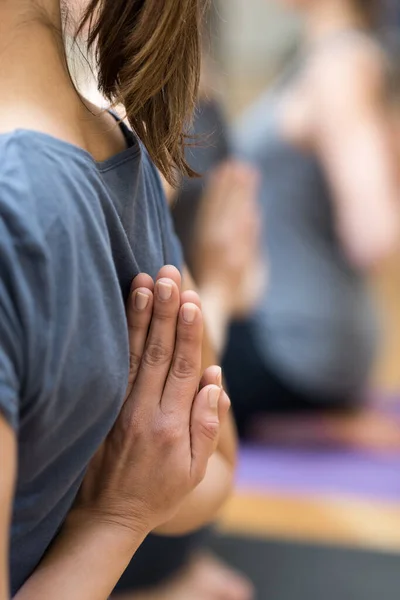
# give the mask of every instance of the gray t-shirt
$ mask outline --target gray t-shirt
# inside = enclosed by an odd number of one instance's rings
[[[89,461],[113,425],[123,401],[128,371],[128,340],[124,306],[132,278],[142,271],[154,276],[162,265],[170,263],[180,266],[181,259],[158,175],[145,150],[128,129],[124,128],[129,148],[103,163],[96,163],[86,151],[45,134],[23,130],[0,136],[0,410],[18,434],[19,463],[11,534],[11,579],[13,595],[34,569],[59,529],[74,499]]]

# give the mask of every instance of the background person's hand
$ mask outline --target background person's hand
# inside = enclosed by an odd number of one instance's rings
[[[259,283],[259,273],[258,268],[260,260],[259,241],[259,213],[257,205],[257,196],[259,177],[255,169],[245,164],[231,160],[219,166],[210,174],[202,201],[196,229],[196,236],[193,246],[193,274],[200,290],[211,294],[219,294],[222,298],[229,317],[245,314],[251,310],[258,297]]]
[[[185,498],[202,480],[206,472],[208,461],[215,450],[220,430],[220,421],[229,409],[229,401],[221,387],[220,370],[214,367],[203,376],[202,386],[199,392],[203,324],[199,298],[193,291],[180,294],[180,274],[168,266],[160,271],[155,285],[147,275],[139,275],[133,282],[128,308],[131,366],[127,396],[119,417],[112,431],[90,465],[74,509],[96,518],[126,528],[148,532],[172,518]]]

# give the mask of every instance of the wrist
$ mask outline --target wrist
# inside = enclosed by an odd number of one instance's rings
[[[108,519],[92,510],[73,507],[68,515],[61,530],[49,548],[42,560],[18,594],[18,598],[33,600],[45,598],[56,598],[60,600],[95,598],[108,598],[146,536],[144,527],[129,527],[113,519]]]
[[[150,532],[152,528],[146,524],[145,520],[138,519],[127,521],[110,514],[106,514],[93,508],[85,508],[77,507],[72,509],[68,515],[63,528],[67,532],[80,532],[84,535],[92,534],[99,536],[108,538],[123,552],[132,555]]]

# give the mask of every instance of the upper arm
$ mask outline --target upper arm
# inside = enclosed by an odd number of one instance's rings
[[[398,186],[396,154],[392,142],[386,96],[386,79],[383,59],[376,48],[345,49],[341,55],[329,57],[314,69],[312,81],[313,111],[313,140],[330,182],[339,236],[351,260],[361,264],[375,257],[379,259],[380,252],[384,253],[397,238],[397,200]],[[368,230],[368,246],[363,241]]]
[[[16,473],[16,437],[12,428],[0,412],[0,600],[8,600],[9,596],[9,561],[8,557],[9,537],[9,533],[11,518],[11,512],[14,484]]]
[[[0,223],[0,234],[2,238],[0,244],[0,270],[1,274],[0,283],[0,600],[9,599],[9,559],[8,554],[10,534],[11,510],[16,472],[17,437],[15,433],[18,427],[20,404],[21,356],[21,342],[17,303],[15,295],[15,286],[11,280],[11,265],[7,257],[7,250],[8,246],[4,247],[5,235]],[[14,267],[14,271],[18,271],[18,262]]]
[[[0,259],[0,271],[2,275],[0,282],[0,600],[9,599],[9,562],[8,551],[10,534],[11,510],[16,472],[16,436],[15,432],[18,426],[20,389],[19,378],[18,328],[16,327],[17,317],[12,295],[7,293],[7,288],[4,282],[7,281],[7,271],[4,261],[4,250],[0,245],[0,253],[3,249],[3,255]]]

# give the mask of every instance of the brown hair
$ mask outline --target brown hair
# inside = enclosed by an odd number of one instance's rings
[[[100,90],[109,101],[123,104],[130,124],[144,144],[157,167],[170,183],[175,183],[177,170],[184,175],[194,175],[185,158],[184,152],[187,130],[196,100],[200,74],[200,33],[204,0],[91,0],[81,23],[79,31],[89,25],[88,45],[95,48]]]

